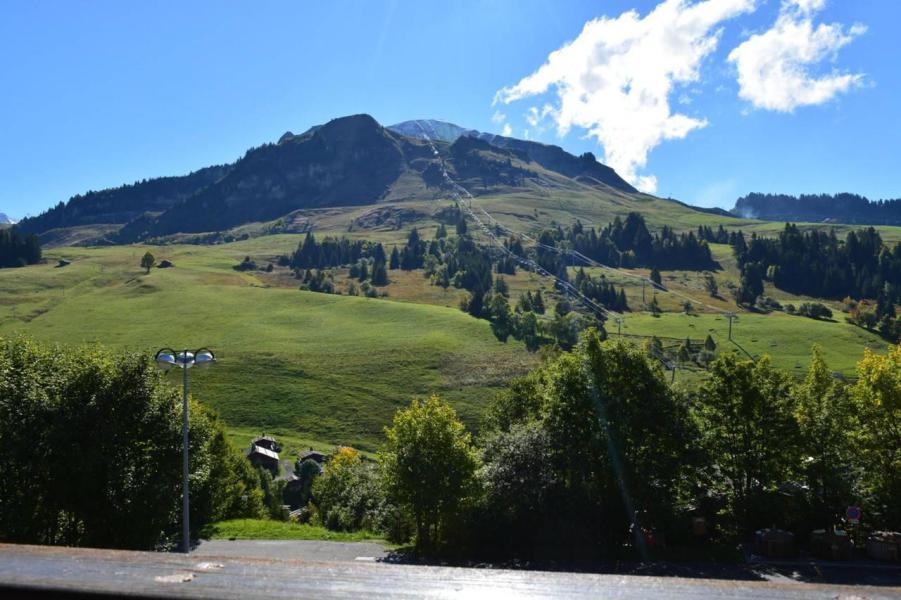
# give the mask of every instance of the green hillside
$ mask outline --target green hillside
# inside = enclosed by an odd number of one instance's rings
[[[61,269],[49,264],[27,268],[0,270],[0,334],[7,336],[23,332],[41,339],[66,343],[96,342],[148,352],[163,346],[212,347],[219,352],[220,364],[212,371],[196,373],[192,382],[199,397],[220,412],[229,425],[294,435],[331,443],[347,443],[371,450],[396,408],[416,397],[436,392],[453,402],[464,417],[474,424],[482,404],[513,374],[523,372],[536,361],[518,343],[498,343],[485,321],[476,320],[456,309],[367,298],[326,295],[264,286],[256,276],[234,272],[231,268],[253,243],[237,243],[222,246],[149,248],[158,257],[174,261],[174,269],[154,269],[146,276],[137,264],[146,248],[126,246],[93,249],[65,248],[49,252],[49,259],[66,258],[73,263]]]

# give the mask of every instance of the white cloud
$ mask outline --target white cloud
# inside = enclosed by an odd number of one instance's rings
[[[495,111],[491,118],[492,122],[496,124],[500,124],[504,122],[507,118],[505,114],[499,110]]]
[[[783,10],[794,8],[805,14],[811,14],[822,9],[825,5],[825,0],[785,0],[783,3]]]
[[[838,50],[866,31],[866,26],[855,24],[846,34],[842,24],[820,24],[814,28],[811,16],[825,5],[825,0],[787,0],[782,3],[776,22],[770,30],[752,36],[732,51],[727,59],[737,67],[740,97],[748,101],[756,108],[785,112],[790,112],[800,106],[821,104],[863,82],[863,75],[842,73],[835,71],[819,77],[811,74],[810,67],[829,57],[834,57]]]
[[[513,132],[511,125],[509,123],[505,123],[503,127],[501,135],[507,137],[508,137],[512,136]]]
[[[534,128],[541,130],[544,128],[539,124],[547,117],[554,114],[554,108],[551,104],[547,103],[540,109],[534,106],[529,108],[529,109],[525,116],[527,122]]]
[[[573,127],[583,128],[603,146],[606,162],[640,190],[656,191],[656,178],[651,175],[641,175],[637,172],[646,166],[648,153],[665,140],[683,138],[691,131],[706,126],[707,120],[671,112],[669,97],[675,85],[698,81],[700,64],[716,47],[720,37],[718,24],[755,8],[756,0],[708,0],[691,3],[686,0],[664,0],[643,18],[635,11],[628,11],[615,18],[604,17],[588,21],[577,38],[551,53],[543,66],[514,85],[497,91],[494,102],[509,103],[555,90],[559,103],[548,111],[533,106],[526,118],[552,118],[562,136]]]

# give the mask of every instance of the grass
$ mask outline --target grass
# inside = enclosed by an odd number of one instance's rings
[[[305,540],[350,542],[371,541],[384,543],[378,535],[364,531],[344,532],[332,531],[320,526],[264,519],[235,519],[212,524],[204,528],[201,534],[202,539],[217,540]]]
[[[733,326],[734,345],[728,341],[728,321],[723,315],[703,314],[691,316],[675,313],[666,313],[656,318],[646,313],[626,315],[623,325],[623,334],[665,337],[683,339],[688,338],[701,343],[709,333],[714,339],[720,352],[734,349],[739,352],[746,352],[756,358],[766,354],[770,355],[774,365],[794,374],[804,374],[809,364],[811,347],[816,343],[820,346],[831,369],[847,376],[854,375],[856,362],[861,360],[865,347],[882,352],[887,344],[874,334],[847,323],[836,321],[821,321],[781,313],[761,314],[741,313]]]
[[[518,342],[498,343],[486,321],[474,319],[457,309],[379,299],[327,295],[266,286],[255,274],[235,272],[231,267],[254,246],[262,249],[264,238],[219,246],[172,246],[150,249],[159,259],[168,258],[176,265],[171,269],[154,269],[147,276],[137,266],[145,247],[61,248],[48,252],[50,260],[64,257],[73,261],[69,267],[56,268],[50,264],[0,271],[0,335],[30,334],[38,339],[73,344],[91,341],[148,353],[162,346],[215,348],[220,363],[214,369],[194,374],[190,386],[199,399],[216,409],[230,426],[249,432],[284,432],[318,445],[346,444],[373,451],[397,408],[407,405],[412,398],[438,393],[451,402],[470,425],[476,425],[485,402],[514,374],[523,373],[537,361]]]

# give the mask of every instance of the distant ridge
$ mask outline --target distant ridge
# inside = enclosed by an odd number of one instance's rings
[[[901,199],[872,201],[862,196],[850,193],[791,196],[783,194],[772,194],[752,193],[738,199],[730,212],[735,216],[775,221],[829,222],[868,225],[901,225]]]
[[[14,221],[8,217],[5,213],[0,212],[0,225],[8,225],[15,224],[15,221]]]

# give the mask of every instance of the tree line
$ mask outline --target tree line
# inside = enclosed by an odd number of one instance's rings
[[[17,227],[0,228],[0,268],[24,266],[40,262],[42,255],[41,245],[37,236],[33,234],[22,234]]]
[[[837,299],[846,298],[856,304],[849,308],[854,323],[869,328],[877,328],[890,339],[897,340],[901,332],[901,317],[896,316],[896,306],[901,300],[901,242],[891,247],[885,244],[877,231],[872,227],[849,232],[844,241],[838,239],[833,229],[828,232],[813,230],[803,232],[796,225],[788,223],[776,238],[765,238],[752,234],[748,242],[740,232],[734,239],[733,248],[742,275],[736,299],[740,303],[752,306],[763,293],[765,281],[770,281],[778,288],[795,294]],[[857,302],[866,299],[876,299],[875,311],[865,311],[862,318]]]
[[[901,302],[901,243],[888,248],[874,227],[849,232],[845,240],[840,242],[833,229],[828,232],[813,230],[803,232],[794,224],[788,223],[776,238],[764,238],[753,234],[746,245],[742,236],[734,247],[739,266],[743,269],[754,263],[778,288],[797,294],[839,299],[849,295],[856,298],[875,298],[884,293],[894,302]]]
[[[597,262],[616,267],[644,267],[671,270],[677,269],[698,270],[717,269],[718,265],[713,259],[706,242],[691,232],[677,234],[670,226],[665,226],[657,233],[650,233],[642,214],[631,212],[623,220],[618,216],[599,232],[592,227],[586,229],[578,220],[573,226],[566,228],[559,226],[555,229],[543,231],[539,238],[540,245],[567,250],[574,250]],[[579,261],[563,253],[539,246],[537,250],[538,260],[542,267],[553,273],[561,273],[564,266],[574,266]]]
[[[752,193],[737,200],[732,212],[740,216],[767,220],[817,222],[836,221],[843,223],[881,225],[901,225],[901,199],[871,201],[864,197],[856,194],[842,193],[833,195],[827,194],[793,196],[782,194],[768,194]]]

